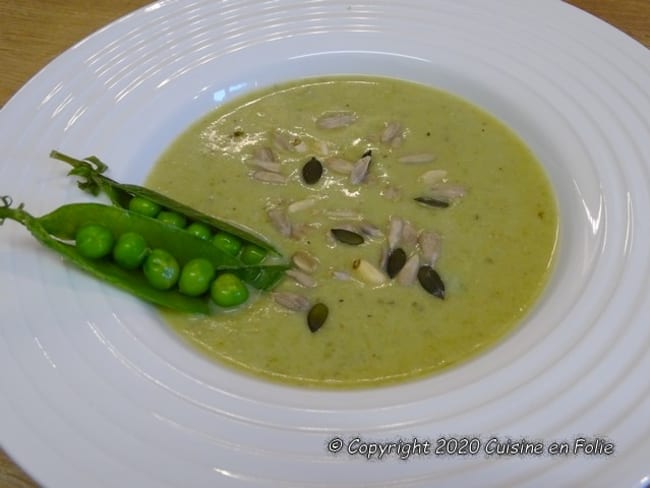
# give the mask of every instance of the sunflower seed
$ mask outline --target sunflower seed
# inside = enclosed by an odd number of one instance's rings
[[[413,254],[407,261],[396,277],[396,281],[401,285],[405,286],[409,286],[415,282],[419,267],[420,262],[418,254]]]
[[[319,262],[314,256],[305,251],[297,251],[292,257],[292,261],[297,268],[305,272],[309,273],[313,273],[317,269]]]
[[[314,206],[316,202],[316,199],[306,199],[302,200],[296,201],[288,205],[287,210],[290,213],[294,213],[308,209]]]
[[[274,301],[283,307],[289,310],[300,312],[304,312],[310,309],[311,305],[310,301],[307,297],[295,293],[285,292],[276,292],[272,294]]]
[[[254,152],[253,157],[254,160],[262,162],[276,162],[275,156],[271,148],[265,146],[260,148],[259,148]]]
[[[384,236],[384,234],[377,226],[366,220],[364,220],[359,223],[359,230],[365,235],[371,238],[379,238]]]
[[[391,216],[389,223],[388,238],[388,246],[391,251],[397,247],[401,241],[404,224],[404,220],[399,217]]]
[[[386,144],[392,142],[396,137],[400,136],[402,130],[402,126],[398,123],[393,121],[388,123],[387,123],[385,128],[382,133],[380,138],[381,142]]]
[[[287,237],[291,236],[292,232],[292,226],[288,218],[287,211],[281,207],[277,207],[267,210],[267,215],[275,229],[283,236]]]
[[[347,281],[351,279],[351,278],[350,274],[344,271],[334,271],[333,270],[332,275],[335,279],[342,281]]]
[[[401,242],[404,249],[409,253],[414,250],[417,244],[418,236],[418,230],[414,227],[410,221],[405,220],[403,225]]]
[[[259,160],[253,160],[253,164],[254,166],[267,172],[275,173],[279,174],[281,170],[281,164],[276,162],[265,161]]]
[[[363,217],[361,214],[355,211],[349,210],[326,210],[325,213],[331,220],[359,220]]]
[[[326,159],[325,164],[327,168],[337,173],[345,175],[349,175],[353,169],[354,166],[352,162],[343,159],[337,158],[331,158],[327,160]]]
[[[276,149],[286,151],[293,151],[293,146],[291,143],[291,138],[286,134],[279,131],[274,131],[272,137],[273,144]]]
[[[432,185],[440,183],[447,177],[447,170],[436,169],[435,170],[431,170],[424,173],[420,176],[420,180],[424,182],[424,183],[428,185]]]
[[[367,150],[363,155],[353,166],[351,173],[350,171],[349,179],[350,183],[357,185],[363,182],[366,178],[368,174],[370,165],[372,160],[372,154],[371,150]]]
[[[254,179],[262,182],[274,184],[287,184],[287,179],[285,176],[275,172],[261,170],[259,171],[255,171],[252,176]]]
[[[398,162],[406,164],[419,164],[432,162],[436,159],[434,155],[429,153],[423,153],[421,154],[417,154],[409,155],[398,158]]]
[[[423,260],[423,264],[427,264],[433,268],[435,265],[439,256],[441,245],[440,236],[436,232],[430,231],[422,231],[418,237],[418,242]]]
[[[314,288],[317,286],[317,282],[313,277],[306,273],[297,269],[290,269],[285,272],[286,275],[292,278],[299,284],[305,287],[310,288]]]
[[[455,200],[464,197],[466,193],[466,189],[462,186],[458,185],[440,183],[442,184],[432,185],[430,194],[432,198],[440,200]]]
[[[348,126],[354,123],[357,119],[357,115],[353,112],[326,112],[319,117],[316,121],[317,126],[322,129],[334,129]]]

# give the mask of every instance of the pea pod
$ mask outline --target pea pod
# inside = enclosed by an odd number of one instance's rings
[[[209,260],[217,270],[226,270],[239,276],[251,286],[264,290],[272,288],[283,276],[286,266],[280,265],[242,267],[239,261],[221,251],[209,243],[182,230],[171,227],[157,221],[117,207],[92,203],[82,203],[65,205],[42,217],[35,217],[24,210],[22,204],[12,209],[9,197],[2,197],[3,204],[0,208],[0,225],[7,217],[24,225],[38,241],[62,255],[79,268],[104,281],[127,291],[151,303],[183,312],[209,313],[208,299],[186,296],[175,290],[157,290],[150,285],[140,270],[126,270],[109,260],[98,260],[84,257],[72,243],[78,229],[89,224],[100,224],[106,227],[116,236],[133,230],[143,236],[152,247],[164,247],[174,254],[179,263],[184,264],[193,259],[199,257]]]
[[[67,163],[74,168],[68,173],[83,178],[78,183],[79,188],[95,196],[102,192],[106,194],[114,205],[127,209],[130,201],[134,197],[141,197],[149,200],[165,208],[185,216],[190,222],[201,222],[216,230],[226,232],[241,239],[245,242],[272,252],[276,255],[280,254],[270,243],[249,231],[233,224],[207,215],[162,194],[141,186],[120,183],[107,177],[103,174],[109,167],[96,157],[92,156],[79,160],[54,150],[50,152],[50,157]]]

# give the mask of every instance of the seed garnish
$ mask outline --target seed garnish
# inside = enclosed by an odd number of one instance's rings
[[[396,280],[399,284],[404,286],[408,286],[412,285],[415,281],[419,268],[420,260],[418,254],[413,254],[407,261],[404,266],[396,276]]]
[[[386,268],[387,273],[390,278],[394,278],[402,269],[406,263],[407,259],[407,256],[404,250],[400,248],[397,248],[390,254],[387,261]]]
[[[405,164],[419,164],[432,162],[436,159],[434,155],[429,153],[422,153],[420,154],[416,154],[404,156],[399,158],[398,161]]]
[[[415,201],[424,205],[432,207],[441,208],[446,208],[450,205],[448,201],[438,199],[431,197],[426,197],[418,197],[414,198]]]
[[[372,150],[367,150],[358,161],[354,164],[349,176],[349,182],[356,185],[361,183],[366,180],[369,170],[370,165],[372,160]]]
[[[316,158],[312,157],[305,164],[302,169],[302,174],[303,180],[306,184],[311,185],[317,183],[320,179],[323,173],[323,167],[321,162]]]
[[[434,269],[427,265],[420,267],[417,276],[418,280],[423,288],[429,293],[438,298],[443,299],[445,298],[445,286],[440,276]]]
[[[354,112],[326,112],[316,120],[316,125],[322,129],[333,129],[345,127],[351,125],[358,119]]]
[[[295,293],[285,292],[277,292],[273,293],[273,297],[276,303],[289,310],[300,312],[305,312],[309,310],[311,306],[310,300],[306,297]]]
[[[364,243],[364,237],[361,235],[349,230],[340,228],[335,228],[330,231],[336,240],[342,243],[350,245],[359,245]]]
[[[319,302],[314,305],[309,311],[307,316],[307,320],[308,326],[311,332],[314,333],[322,327],[326,320],[328,316],[329,312],[328,307],[324,304]]]

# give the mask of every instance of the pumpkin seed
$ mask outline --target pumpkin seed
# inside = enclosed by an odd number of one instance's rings
[[[423,288],[429,293],[438,298],[443,299],[445,298],[445,286],[440,276],[434,269],[427,265],[420,267],[417,276],[418,280]]]
[[[308,327],[313,334],[322,327],[326,320],[328,316],[329,312],[328,307],[324,304],[319,302],[312,306],[308,313],[307,318]]]
[[[302,169],[303,180],[306,184],[311,185],[317,183],[320,179],[323,173],[323,167],[321,162],[316,158],[312,157],[305,164]]]
[[[418,197],[413,199],[418,202],[427,206],[435,207],[440,208],[445,208],[449,207],[449,202],[431,197]]]
[[[339,228],[335,228],[330,231],[336,240],[342,243],[350,245],[359,245],[364,243],[364,237],[358,233],[345,229]]]
[[[406,263],[407,259],[407,256],[405,252],[402,248],[398,248],[393,251],[390,254],[387,261],[386,268],[387,273],[390,278],[394,278],[402,269]]]

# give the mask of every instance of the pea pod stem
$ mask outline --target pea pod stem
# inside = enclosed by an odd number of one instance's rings
[[[268,242],[264,239],[255,235],[249,230],[228,222],[207,215],[162,194],[141,186],[120,183],[104,175],[109,167],[94,155],[81,160],[72,157],[55,150],[51,150],[50,157],[65,162],[74,168],[67,174],[79,177],[78,185],[80,189],[96,196],[103,192],[107,195],[113,204],[122,208],[128,208],[129,201],[135,196],[143,197],[164,207],[186,216],[190,221],[202,222],[217,230],[229,233],[247,242],[279,255],[280,253]]]
[[[82,203],[65,205],[42,217],[35,217],[24,210],[22,203],[13,209],[11,199],[5,196],[0,198],[0,225],[7,219],[13,220],[25,226],[40,243],[58,253],[82,270],[105,282],[109,283],[153,304],[183,312],[208,314],[209,310],[207,299],[186,296],[174,290],[170,291],[157,290],[150,286],[141,272],[122,269],[110,260],[92,260],[81,255],[73,244],[69,243],[80,226],[99,221],[117,235],[126,229],[137,230],[153,245],[165,244],[167,248],[173,242],[175,251],[180,252],[179,261],[186,262],[192,257],[200,256],[210,260],[216,269],[232,271],[254,287],[265,290],[274,287],[284,274],[286,267],[282,265],[268,266],[241,266],[231,258],[209,244],[189,234],[165,225],[156,221],[116,207],[92,203]]]

